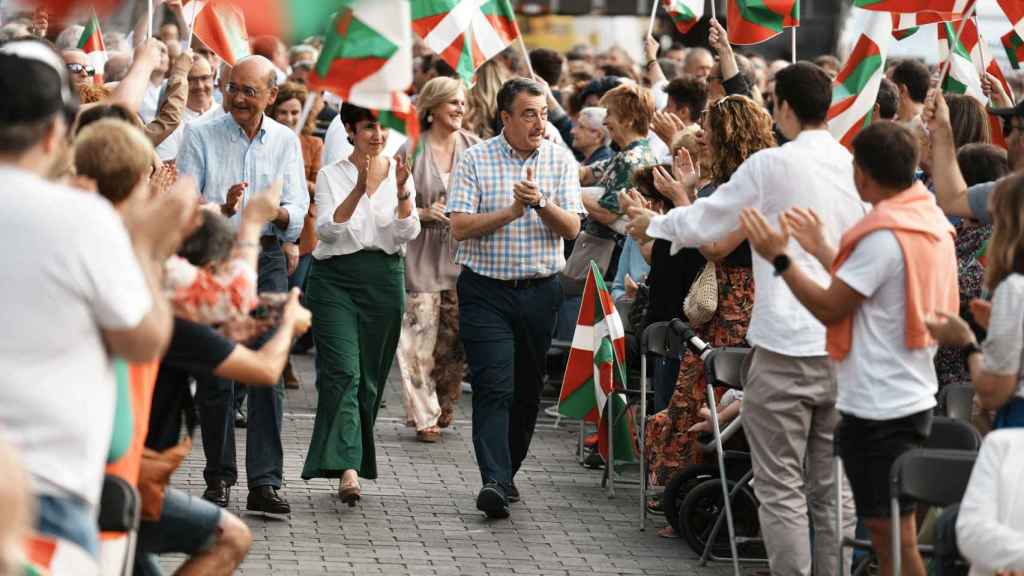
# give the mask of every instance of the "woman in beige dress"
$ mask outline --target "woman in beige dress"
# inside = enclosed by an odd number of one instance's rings
[[[417,191],[416,204],[422,228],[420,235],[407,244],[406,265],[406,305],[397,356],[403,384],[403,393],[407,422],[416,427],[418,440],[435,443],[440,437],[441,429],[451,424],[455,404],[459,397],[464,367],[464,354],[458,338],[458,307],[455,286],[461,268],[453,260],[455,245],[445,213],[445,205],[450,176],[465,150],[480,141],[476,136],[462,129],[466,106],[466,94],[460,80],[438,76],[426,83],[416,98],[423,134],[411,174]],[[403,147],[399,154],[411,154],[410,150]]]

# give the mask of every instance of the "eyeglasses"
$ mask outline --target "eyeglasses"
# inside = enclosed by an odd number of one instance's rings
[[[226,93],[229,95],[234,95],[240,92],[247,98],[254,98],[264,90],[246,86],[242,86],[229,82],[226,87]]]
[[[95,76],[95,71],[94,67],[86,65],[75,63],[70,63],[66,65],[67,70],[73,74],[81,74],[83,73],[90,77]]]
[[[190,83],[199,83],[212,82],[214,77],[210,74],[206,75],[194,76],[190,76],[186,79]]]
[[[303,70],[312,70],[315,65],[315,61],[304,60],[303,61],[299,61],[292,64],[292,69]]]
[[[1015,130],[1022,132],[1024,132],[1024,124],[1020,123],[1014,123],[1015,117],[1011,117],[1007,118],[1002,118],[1002,131],[1004,138],[1008,138],[1013,132]]]

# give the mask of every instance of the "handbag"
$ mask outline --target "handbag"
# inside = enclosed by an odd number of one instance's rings
[[[590,264],[593,260],[602,272],[607,271],[616,245],[614,236],[606,238],[581,230],[576,240],[572,251],[560,276],[564,296],[570,297],[582,295],[590,268]]]
[[[713,316],[717,310],[718,302],[718,289],[715,263],[708,262],[698,277],[694,280],[684,301],[683,311],[691,326],[700,326],[707,323]]]
[[[138,487],[142,501],[142,519],[155,522],[160,519],[166,489],[171,477],[191,450],[192,442],[191,437],[186,437],[183,441],[173,447],[163,451],[144,448],[139,475]]]

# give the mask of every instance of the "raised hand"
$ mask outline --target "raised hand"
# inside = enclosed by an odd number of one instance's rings
[[[740,219],[742,227],[751,246],[761,257],[769,261],[785,253],[789,240],[789,232],[786,218],[780,218],[781,231],[776,231],[759,210],[755,208],[744,208],[741,213]]]
[[[513,190],[516,199],[525,206],[536,206],[540,201],[542,197],[539,186],[534,180],[534,176],[533,167],[527,167],[526,179],[519,182],[515,183]]]
[[[997,108],[1008,108],[1013,106],[1013,102],[1011,96],[1007,93],[1002,84],[994,75],[986,72],[982,78],[981,82],[984,94],[992,100],[992,107]]]
[[[177,178],[177,171],[175,165],[170,163],[165,163],[159,168],[150,180],[150,197],[156,197],[161,195],[165,192],[173,185]]]
[[[431,216],[431,220],[438,221],[448,224],[450,220],[446,214],[446,203],[439,201],[433,204],[427,209]]]
[[[791,234],[805,251],[811,254],[815,254],[823,247],[828,245],[828,241],[825,235],[824,224],[814,210],[804,208],[794,207],[783,214],[781,218],[785,220]]]
[[[950,125],[950,119],[948,106],[940,90],[934,88],[929,91],[925,101],[925,106],[922,115],[922,119],[930,132],[935,132],[942,127]]]
[[[632,205],[627,212],[629,220],[627,227],[627,232],[641,245],[646,243],[652,239],[647,233],[650,223],[651,218],[657,215],[654,211],[648,209],[641,206]]]
[[[158,261],[162,261],[176,252],[184,237],[191,232],[194,227],[198,195],[194,179],[186,177],[180,179],[165,193],[149,201],[133,201],[126,206],[122,214],[125,225],[128,230],[137,249],[149,253]],[[140,190],[134,193],[141,198]],[[140,182],[140,187],[146,185]]]
[[[628,213],[631,208],[636,207],[649,208],[648,204],[639,192],[634,188],[629,188],[631,189],[619,192],[618,197],[619,206],[622,213]]]
[[[933,316],[925,320],[925,324],[929,332],[941,345],[954,346],[965,346],[975,341],[975,337],[968,324],[957,315],[952,315],[942,312],[938,312]]]
[[[398,195],[403,195],[405,185],[412,171],[411,162],[404,157],[400,155],[395,157],[396,163],[396,174]]]
[[[661,166],[654,166],[653,173],[654,187],[659,193],[671,202],[673,206],[682,206],[689,205],[689,199],[686,190],[680,181],[675,178]]]
[[[711,19],[710,22],[708,42],[712,49],[721,57],[733,52],[729,42],[727,32],[723,26],[715,19]]]
[[[651,128],[660,139],[665,143],[669,145],[673,142],[677,134],[684,130],[686,126],[684,122],[679,117],[672,113],[666,112],[656,112],[652,121]]]
[[[243,216],[250,218],[258,222],[269,222],[273,220],[277,217],[280,204],[283,185],[282,180],[278,179],[273,182],[269,187],[255,194],[251,197],[244,210]]]
[[[229,188],[225,202],[221,206],[222,213],[226,216],[231,217],[235,215],[242,200],[248,184],[247,182],[241,182],[233,185]]]
[[[644,39],[644,52],[646,63],[657,59],[659,44],[657,40],[650,35],[647,35]]]
[[[991,302],[979,299],[972,299],[969,304],[970,311],[976,323],[987,331],[988,329],[992,311],[992,304]]]

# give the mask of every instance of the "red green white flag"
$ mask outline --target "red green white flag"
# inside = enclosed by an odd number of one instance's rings
[[[1000,7],[1009,21],[1019,38],[1024,38],[1024,2],[1021,0],[997,0]]]
[[[941,22],[952,21],[959,15],[950,12],[924,11],[916,13],[892,13],[893,29],[893,36],[898,40],[902,40],[912,35],[917,32],[920,26]]]
[[[635,460],[635,449],[633,420],[628,411],[624,394],[614,391],[624,389],[626,384],[625,343],[624,329],[610,293],[596,264],[592,262],[585,285],[579,314],[559,399],[559,412],[565,416],[599,423],[599,451],[607,462],[609,429],[613,435],[614,451],[617,460],[631,461]],[[610,407],[613,423],[607,418]]]
[[[666,12],[670,17],[678,31],[683,34],[688,33],[700,20],[704,14],[704,0],[661,0],[662,5]]]
[[[878,92],[884,74],[885,62],[891,36],[892,18],[887,14],[879,12],[868,15],[866,26],[846,63],[833,82],[832,103],[828,113],[829,130],[833,136],[848,148],[852,146],[852,141],[859,131],[871,123],[872,115]]]
[[[981,87],[981,79],[985,73],[991,74],[999,80],[1007,94],[1013,94],[997,62],[986,46],[978,31],[976,19],[972,17],[964,24],[955,48],[952,41],[959,23],[943,23],[938,27],[939,47],[941,60],[952,58],[950,70],[942,85],[944,91],[973,96],[983,103],[989,102]]]
[[[95,70],[94,82],[97,84],[102,84],[104,70],[108,57],[99,21],[95,11],[85,26],[77,47],[81,50],[86,53],[91,64]]]
[[[854,0],[853,6],[866,10],[901,13],[910,13],[933,12],[962,14],[969,8],[973,0]]]
[[[245,17],[241,9],[233,3],[225,0],[211,0],[201,8],[196,16],[193,33],[195,37],[227,63],[233,66],[239,60],[251,54]]]
[[[1013,69],[1020,69],[1021,62],[1024,62],[1024,39],[1013,30],[1001,37],[1001,42],[1006,52],[1009,61]]]
[[[728,36],[730,44],[743,45],[757,44],[769,40],[782,32],[784,28],[799,27],[799,0],[728,0]]]
[[[508,0],[412,0],[412,28],[433,51],[442,57],[465,81],[469,82],[478,67],[501,52],[520,35],[514,12]]]

